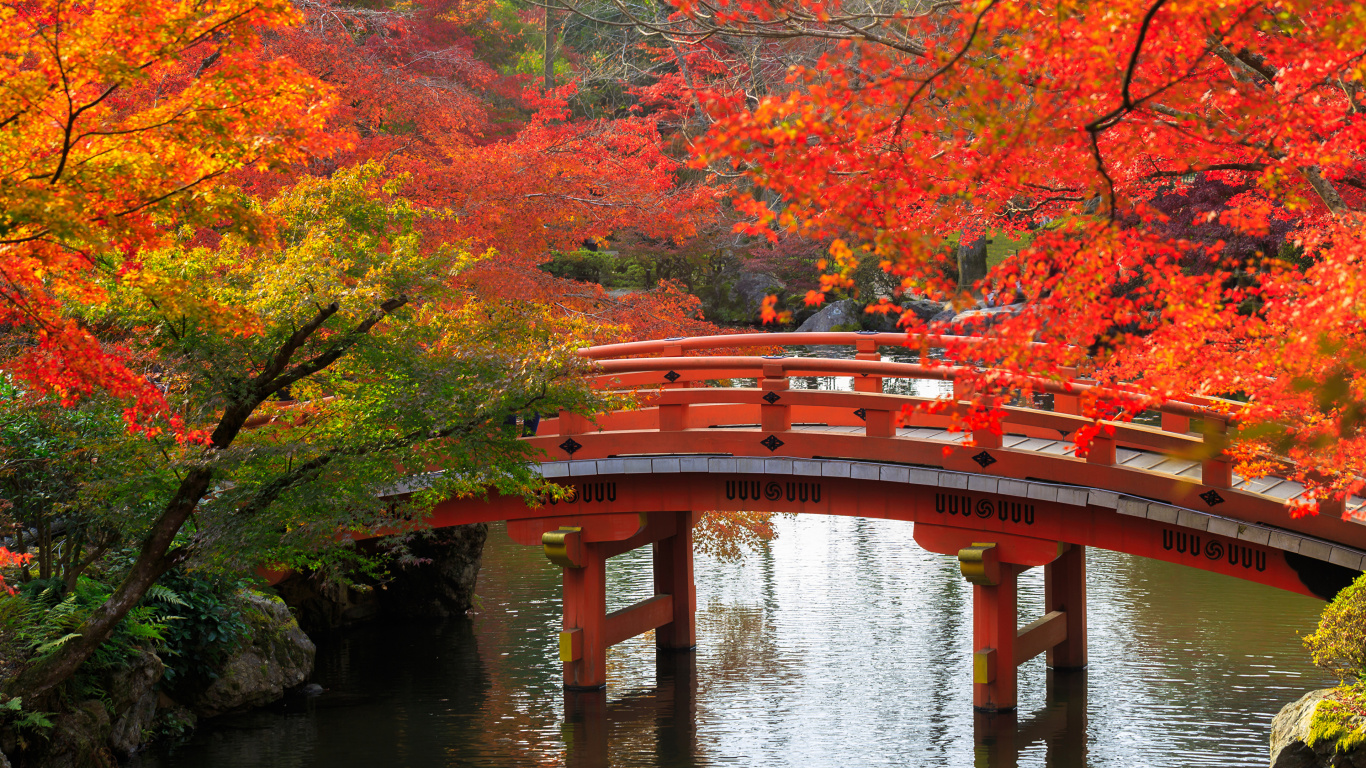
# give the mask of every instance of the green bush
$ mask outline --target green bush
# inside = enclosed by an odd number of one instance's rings
[[[1305,637],[1304,642],[1315,664],[1332,673],[1345,683],[1349,678],[1358,680],[1366,678],[1366,574],[1341,591],[1325,608],[1315,632]]]
[[[166,668],[163,685],[172,690],[193,688],[206,685],[218,676],[217,671],[246,638],[248,627],[246,616],[236,597],[245,584],[239,580],[212,579],[199,574],[174,571],[162,577],[159,583],[179,596],[181,602],[176,606],[175,615],[165,615],[164,645],[161,655]]]

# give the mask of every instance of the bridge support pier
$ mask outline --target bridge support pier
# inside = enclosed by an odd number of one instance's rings
[[[656,595],[669,595],[673,596],[671,622],[656,628],[656,644],[658,649],[675,651],[692,650],[696,645],[696,629],[695,625],[696,597],[693,566],[692,512],[677,512],[676,534],[653,543],[654,588]]]
[[[563,568],[563,621],[558,643],[566,691],[599,691],[606,686],[606,654],[608,646],[655,629],[657,646],[664,651],[690,650],[695,647],[695,588],[693,576],[692,530],[694,515],[690,512],[653,512],[648,514],[575,516],[510,521],[509,534],[522,544],[541,543],[547,558]],[[611,614],[606,612],[606,559],[648,545],[653,547],[655,595]]]
[[[1046,615],[1061,611],[1065,616],[1065,636],[1063,640],[1046,651],[1047,666],[1056,670],[1063,671],[1084,669],[1088,663],[1086,617],[1086,591],[1085,546],[1073,545],[1060,555],[1058,559],[1045,565],[1044,610]]]
[[[960,570],[973,587],[973,701],[975,709],[985,712],[1006,712],[1016,709],[1018,666],[1041,653],[1046,653],[1049,666],[1059,670],[1080,669],[1086,667],[1085,590],[1085,548],[1064,546],[1043,564],[1045,568],[1045,616],[1017,629],[1017,575],[1045,558],[1020,558],[1034,561],[1026,563],[1003,562],[1000,547],[995,543],[974,543],[959,550]]]

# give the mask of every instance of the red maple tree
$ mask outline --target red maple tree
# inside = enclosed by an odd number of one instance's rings
[[[703,144],[702,161],[745,171],[758,190],[736,197],[753,233],[792,232],[833,239],[823,290],[845,289],[857,264],[872,259],[901,279],[902,289],[972,301],[969,291],[1026,301],[1025,309],[971,344],[949,341],[949,357],[983,366],[972,383],[978,399],[969,427],[993,423],[991,411],[1037,376],[1066,379],[1077,369],[1109,388],[1084,402],[1088,416],[1124,419],[1169,398],[1208,396],[1245,427],[1235,450],[1243,473],[1261,473],[1286,458],[1319,498],[1340,498],[1361,488],[1366,464],[1366,340],[1363,336],[1362,260],[1366,253],[1361,190],[1366,189],[1366,19],[1360,4],[1226,0],[1188,5],[1155,0],[1063,4],[1046,12],[1035,4],[991,0],[915,10],[855,8],[838,3],[711,0],[684,4],[661,26],[677,37],[736,36],[835,40],[817,61],[791,68],[786,89],[755,99],[740,93],[710,92],[707,110],[718,122]],[[955,286],[932,266],[951,238],[990,230],[1032,239],[977,286]],[[1218,206],[1173,222],[1171,198],[1213,182],[1234,191]],[[931,333],[943,331],[907,316],[906,326]]]

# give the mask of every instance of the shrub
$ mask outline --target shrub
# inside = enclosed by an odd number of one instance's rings
[[[1342,591],[1325,607],[1316,631],[1303,639],[1315,664],[1337,676],[1344,683],[1350,678],[1358,679],[1366,678],[1366,574]]]

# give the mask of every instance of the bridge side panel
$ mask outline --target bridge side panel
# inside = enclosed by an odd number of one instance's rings
[[[699,510],[768,511],[862,516],[933,523],[982,532],[998,532],[1119,551],[1211,571],[1312,596],[1283,552],[1261,543],[1177,525],[1176,510],[1171,510],[1170,521],[1123,514],[1112,509],[957,488],[823,476],[802,471],[801,461],[794,463],[800,474],[727,473],[625,474],[556,480],[576,489],[575,501],[530,508],[518,497],[494,497],[486,501],[451,502],[440,506],[430,520],[434,526],[557,515],[587,515],[649,511],[672,512],[684,506]],[[763,469],[763,459],[726,459],[738,468],[742,460]],[[998,489],[1007,489],[1012,481],[1002,478]]]

